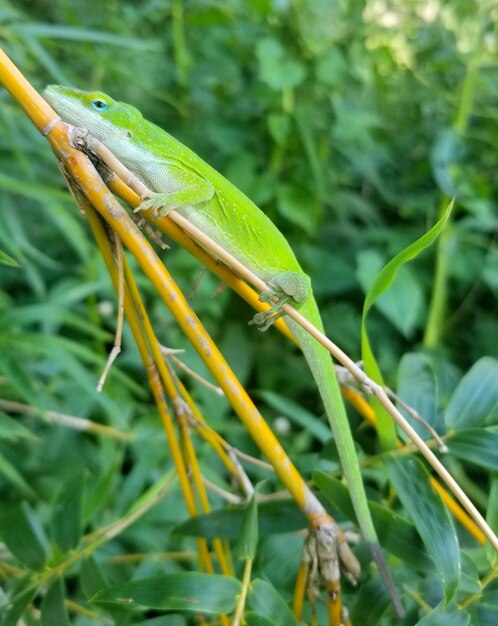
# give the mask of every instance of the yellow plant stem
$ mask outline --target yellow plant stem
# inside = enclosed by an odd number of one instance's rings
[[[252,558],[245,559],[242,581],[242,588],[237,603],[233,619],[232,618],[231,626],[240,626],[242,620],[247,597],[250,585],[253,560]]]
[[[131,329],[144,364],[167,438],[171,454],[179,479],[180,485],[189,515],[194,516],[198,513],[195,499],[189,479],[187,469],[178,442],[172,418],[168,410],[158,371],[158,363],[154,361],[153,344],[157,342],[148,318],[144,312],[142,302],[129,268],[128,264],[124,258],[123,262],[125,278],[124,308],[126,317]],[[88,203],[83,201],[83,208],[112,280],[117,290],[119,285],[119,279],[114,261],[112,250],[106,232],[100,219],[93,209]],[[201,538],[197,540],[200,558],[203,568],[208,572],[215,572],[206,540]]]
[[[302,560],[297,574],[293,599],[293,611],[296,618],[300,623],[302,620],[303,608],[309,569],[309,565]]]
[[[186,452],[186,459],[181,461],[183,465],[182,472],[189,483],[189,491],[193,494],[186,500],[190,515],[196,515],[198,511],[188,476],[187,464],[191,469],[199,496],[202,510],[206,513],[210,511],[209,501],[202,480],[196,454],[189,437],[185,436],[186,421],[184,400],[180,396],[171,371],[166,364],[162,354],[160,344],[155,334],[132,273],[127,263],[125,263],[125,270],[126,282],[137,311],[138,318],[143,326],[154,361],[168,396],[172,403],[179,423],[181,436]],[[213,545],[222,573],[228,575],[232,574],[222,544],[219,539],[214,539]],[[209,554],[208,556],[208,571],[214,571]],[[176,439],[175,434],[175,445],[178,445]]]

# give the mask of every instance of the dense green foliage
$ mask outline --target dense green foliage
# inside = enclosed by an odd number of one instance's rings
[[[361,358],[361,317],[365,294],[384,264],[429,229],[454,195],[457,204],[440,241],[400,270],[392,288],[373,305],[368,321],[370,341],[386,381],[449,440],[447,464],[496,529],[498,521],[497,458],[498,355],[497,130],[498,63],[497,10],[494,0],[342,0],[188,0],[142,1],[0,0],[0,35],[2,46],[37,89],[53,82],[103,90],[138,107],[144,115],[185,142],[253,198],[283,230],[312,280],[328,334],[355,359]],[[213,498],[217,519],[188,520],[177,484],[139,521],[64,572],[64,582],[35,574],[63,562],[80,545],[81,535],[113,523],[153,496],[172,464],[131,335],[125,330],[124,350],[100,395],[94,389],[110,346],[116,321],[113,289],[83,217],[77,214],[48,146],[4,90],[0,92],[0,397],[37,407],[43,413],[13,420],[0,410],[0,537],[15,558],[0,561],[0,581],[17,603],[0,617],[1,626],[13,625],[39,586],[48,593],[34,601],[43,614],[27,613],[25,624],[68,624],[62,603],[64,595],[119,624],[184,625],[181,614],[166,616],[159,609],[174,608],[164,596],[144,604],[156,610],[132,612],[111,602],[120,593],[103,587],[195,568],[193,535],[217,532],[236,543],[242,512],[225,510],[222,499]],[[376,520],[408,612],[405,624],[492,625],[498,618],[495,556],[454,523],[425,482],[425,470],[412,456],[403,461],[391,454],[390,463],[370,465],[364,472],[372,499],[377,501]],[[261,335],[246,325],[252,311],[227,289],[213,299],[217,281],[206,274],[192,298],[193,307],[280,436],[302,473],[313,476],[334,511],[351,520],[348,500],[326,472],[337,471],[337,461],[303,358],[274,331]],[[269,623],[290,623],[274,589],[290,601],[303,539],[294,532],[305,524],[293,504],[259,506],[260,537],[248,623],[261,623],[256,613],[265,613]],[[358,591],[345,584],[345,597],[355,625],[395,623],[377,576],[369,570],[367,552],[359,545],[358,554],[366,568]],[[188,383],[209,422],[234,445],[257,456],[257,450],[224,401],[203,387]],[[183,361],[205,376],[207,372],[145,280],[138,279],[162,343],[187,349]],[[48,410],[94,420],[134,435],[131,442],[79,432],[41,415]],[[200,266],[176,246],[164,255],[169,269],[188,294],[195,283]],[[205,601],[229,611],[237,581],[214,578]],[[379,452],[376,439],[351,410],[354,433],[365,457]],[[205,476],[229,489],[218,461],[207,447],[198,444]],[[91,616],[73,611],[70,623],[80,626],[96,623]],[[149,558],[119,561],[118,556],[147,552]],[[182,560],[167,558],[166,552],[181,550]],[[268,473],[250,470],[255,483]],[[263,490],[280,486],[270,477]],[[86,603],[98,591],[101,603]],[[390,478],[400,500],[388,490]]]

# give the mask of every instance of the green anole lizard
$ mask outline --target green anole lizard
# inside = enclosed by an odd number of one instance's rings
[[[323,330],[321,319],[312,291],[309,277],[303,272],[286,239],[264,213],[244,194],[192,151],[163,130],[145,119],[137,109],[127,104],[118,102],[101,92],[87,92],[60,86],[48,86],[44,93],[47,100],[66,122],[87,130],[113,152],[122,163],[155,193],[139,205],[142,210],[152,209],[155,215],[164,215],[175,209],[240,261],[269,286],[270,290],[261,294],[259,299],[273,304],[270,310],[255,315],[252,321],[265,331],[282,313],[281,306],[289,302],[318,329]],[[302,350],[318,387],[338,450],[344,474],[361,531],[383,578],[398,613],[404,613],[383,558],[368,506],[354,444],[331,357],[327,350],[290,318],[286,317],[286,321]]]

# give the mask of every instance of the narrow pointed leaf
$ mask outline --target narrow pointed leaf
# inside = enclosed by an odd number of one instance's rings
[[[460,576],[460,553],[456,533],[450,516],[439,496],[430,486],[428,482],[428,473],[419,461],[411,456],[407,458],[391,459],[388,462],[389,473],[392,481],[396,488],[400,500],[412,519],[427,549],[433,560],[443,585],[446,603],[451,600],[457,588]]]
[[[77,473],[67,478],[62,485],[52,511],[52,536],[59,549],[63,552],[76,548],[81,538],[83,527],[82,519],[83,487],[84,482],[82,473]]]
[[[98,592],[91,598],[91,602],[106,607],[113,606],[124,606],[130,609],[156,609],[205,613],[212,614],[229,613],[234,610],[237,596],[241,593],[241,583],[237,579],[220,575],[215,575],[192,572],[169,574],[129,582],[109,587]]]
[[[2,599],[2,606],[0,612],[0,626],[18,626],[18,623],[23,613],[36,594],[37,589],[32,580],[31,575],[26,575],[15,578]]]
[[[188,519],[174,528],[173,533],[177,535],[212,538],[221,537],[231,539],[237,539],[240,535],[244,513],[244,508],[236,509],[222,509]],[[292,500],[284,500],[279,502],[272,502],[259,505],[258,509],[259,531],[260,536],[296,531],[307,527],[307,520]]]
[[[19,263],[13,258],[4,252],[0,249],[0,264],[3,265],[11,267],[17,267],[15,268],[21,267]]]
[[[453,436],[446,440],[450,453],[464,460],[488,469],[498,471],[498,427],[483,429],[473,428],[459,431]]]
[[[27,482],[17,469],[4,455],[0,453],[0,474],[16,488],[17,488],[22,496],[32,500],[36,500],[36,495],[35,493]]]
[[[58,578],[52,583],[43,599],[41,607],[41,615],[40,626],[70,626],[67,610],[64,603],[65,597],[65,593],[63,583],[61,578]]]
[[[0,513],[0,536],[14,556],[19,559],[22,563],[35,570],[39,570],[44,567],[47,559],[47,541],[40,523],[27,503],[24,502],[15,506],[3,509]]]
[[[446,607],[439,605],[435,609],[421,619],[417,624],[417,626],[468,626],[470,619],[470,615],[466,612],[456,606]]]
[[[245,508],[240,536],[237,548],[237,551],[239,559],[252,559],[255,557],[258,540],[258,508],[256,499],[254,493],[249,503]]]
[[[477,427],[491,420],[498,415],[498,361],[490,357],[484,357],[475,363],[459,383],[449,402],[445,416],[447,427],[455,429]]]
[[[368,313],[375,302],[392,284],[400,267],[416,257],[436,240],[444,227],[450,215],[453,205],[451,201],[443,215],[432,228],[413,243],[405,248],[386,264],[377,277],[366,295],[363,308],[361,333],[362,347],[362,357],[366,373],[379,384],[383,384],[382,376],[378,365],[371,347],[366,325]],[[392,419],[376,400],[372,401],[378,418],[378,432],[384,447],[389,450],[395,446],[395,429]]]
[[[88,558],[83,560],[80,571],[80,580],[83,591],[86,597],[90,598],[99,591],[110,586],[105,575],[100,565],[92,554]]]
[[[298,621],[285,601],[273,586],[269,582],[259,579],[257,579],[252,582],[248,598],[247,604],[250,609],[261,616],[265,617],[278,626],[299,626]]]

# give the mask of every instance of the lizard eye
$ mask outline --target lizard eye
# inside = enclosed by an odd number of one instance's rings
[[[91,101],[91,106],[95,111],[100,112],[106,111],[109,107],[109,104],[104,100],[100,98],[96,98]]]

